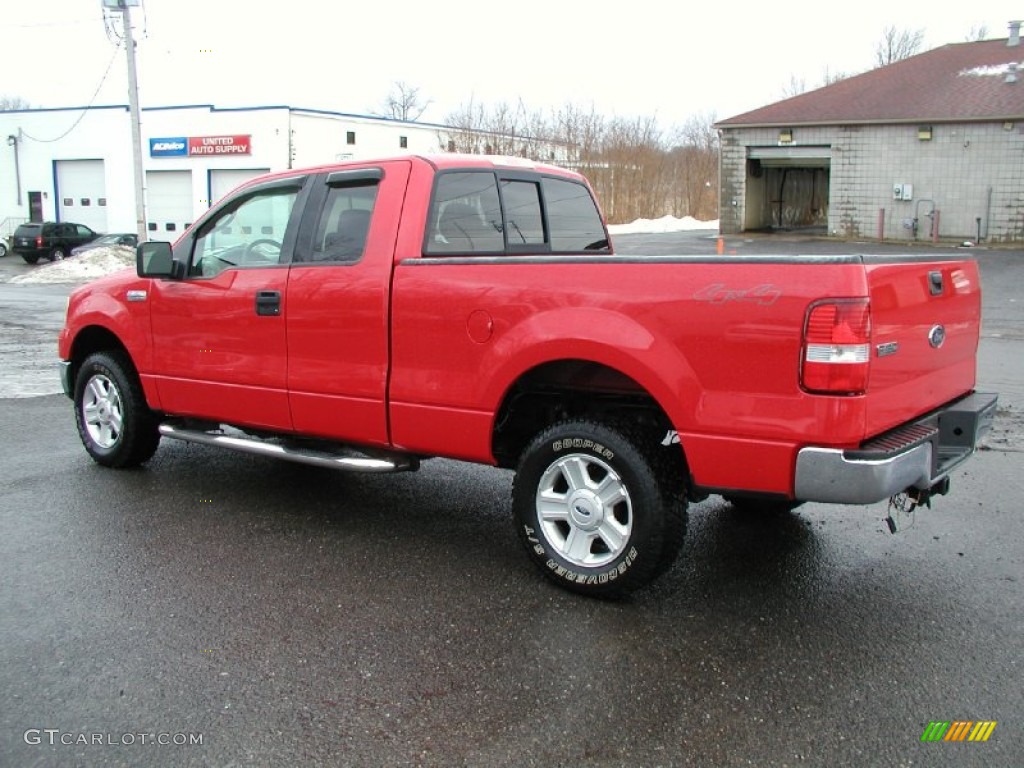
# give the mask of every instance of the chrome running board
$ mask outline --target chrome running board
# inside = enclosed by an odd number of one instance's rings
[[[159,434],[170,438],[273,458],[286,460],[325,468],[362,473],[390,473],[404,471],[416,471],[419,467],[419,459],[413,456],[381,452],[376,454],[364,453],[342,446],[332,446],[328,449],[302,445],[300,440],[286,442],[280,437],[259,438],[234,429],[223,427],[217,430],[205,431],[183,427],[166,421],[159,426]],[[328,446],[328,442],[318,444]]]

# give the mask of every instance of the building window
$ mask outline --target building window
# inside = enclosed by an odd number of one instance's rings
[[[354,131],[348,131],[346,134],[346,143],[349,145],[356,145],[356,135]]]
[[[455,141],[451,139],[449,139],[447,143],[447,151],[450,152],[454,153],[455,151]]]
[[[408,140],[407,136],[399,136],[399,142],[400,148],[404,149],[408,148]]]

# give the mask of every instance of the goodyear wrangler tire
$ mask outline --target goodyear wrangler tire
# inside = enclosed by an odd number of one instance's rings
[[[513,490],[513,509],[519,535],[530,555],[547,577],[566,589],[593,596],[618,597],[642,587],[666,570],[678,551],[685,528],[686,495],[670,491],[671,479],[659,475],[658,462],[647,454],[643,442],[632,437],[628,431],[581,419],[558,423],[538,434],[524,451],[518,467]]]
[[[117,468],[137,466],[152,457],[158,446],[160,438],[157,419],[147,405],[139,380],[126,356],[122,352],[96,352],[85,359],[78,370],[74,393],[74,404],[78,431],[83,444],[90,456],[101,465]]]

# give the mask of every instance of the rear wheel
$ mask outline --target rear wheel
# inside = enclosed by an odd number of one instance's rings
[[[35,265],[39,260],[39,256],[36,254],[21,254],[25,262],[31,265]]]
[[[8,251],[7,246],[3,241],[0,241],[0,258],[5,257]]]
[[[685,480],[669,476],[642,442],[624,430],[584,419],[561,422],[541,432],[524,451],[516,475],[513,493],[513,507],[519,535],[530,555],[547,577],[569,590],[595,596],[621,596],[647,584],[670,566],[680,547],[685,530],[686,495],[671,488]]]
[[[66,258],[66,250],[61,246],[57,246],[51,250],[50,255],[50,260],[54,262],[62,260]]]
[[[136,466],[148,460],[156,451],[160,438],[157,419],[147,405],[138,378],[124,353],[111,351],[92,354],[84,360],[77,374],[74,395],[76,423],[81,440],[90,456],[101,465],[118,468]]]

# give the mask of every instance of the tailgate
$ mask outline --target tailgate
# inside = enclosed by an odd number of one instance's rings
[[[896,263],[864,257],[872,310],[872,343],[870,376],[868,384],[867,436],[871,437],[930,411],[972,390],[975,384],[976,360],[981,314],[981,290],[977,264],[972,260],[925,260],[903,257]]]

